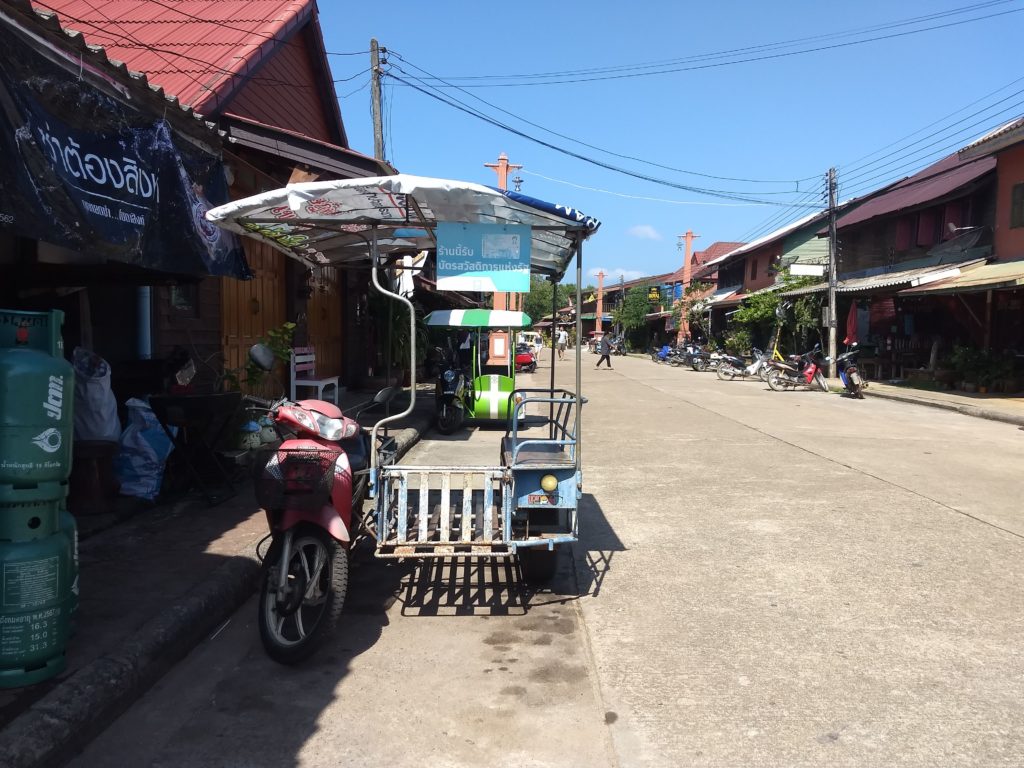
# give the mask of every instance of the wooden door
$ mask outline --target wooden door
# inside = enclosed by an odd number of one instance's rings
[[[248,262],[254,274],[253,279],[246,281],[223,278],[221,294],[221,324],[226,370],[237,370],[246,367],[249,347],[264,338],[269,330],[283,324],[286,320],[285,256],[266,245],[244,237],[242,240]],[[279,390],[280,384],[269,384],[260,390],[270,389]]]
[[[315,271],[314,277],[310,280],[312,293],[307,303],[307,324],[309,343],[316,349],[316,373],[317,377],[337,376],[341,375],[342,343],[342,311],[339,269],[332,267],[325,267]]]

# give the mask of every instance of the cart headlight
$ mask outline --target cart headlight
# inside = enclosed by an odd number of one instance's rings
[[[558,479],[553,475],[549,474],[542,477],[540,483],[541,487],[545,492],[550,493],[554,492],[558,486]]]

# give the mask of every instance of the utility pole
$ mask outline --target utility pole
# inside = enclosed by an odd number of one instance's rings
[[[595,341],[599,341],[603,334],[603,282],[605,274],[602,270],[597,273],[598,283],[596,305]]]
[[[828,353],[830,358],[829,373],[830,378],[835,378],[837,350],[837,309],[836,305],[837,283],[837,231],[836,227],[837,211],[837,193],[836,168],[829,168],[828,177],[829,223],[829,254],[828,313],[829,341]]]
[[[507,191],[510,171],[521,169],[523,165],[510,163],[506,152],[501,152],[496,163],[485,163],[484,166],[490,168],[496,172],[498,183],[498,188],[503,191]],[[497,310],[508,309],[521,309],[522,296],[495,291],[493,299],[493,308]]]
[[[374,155],[375,159],[383,161],[385,157],[381,108],[381,75],[380,52],[378,41],[374,38],[370,42],[371,68],[371,106],[374,137]]]

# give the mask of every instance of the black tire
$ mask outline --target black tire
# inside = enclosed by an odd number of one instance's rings
[[[783,374],[778,369],[773,369],[768,373],[767,381],[768,385],[771,390],[776,392],[783,391],[787,388]]]
[[[692,366],[693,370],[698,372],[702,372],[706,370],[708,365],[708,361],[705,358],[699,357],[694,359]]]
[[[854,385],[854,397],[858,399],[864,399],[864,395],[862,390],[862,386],[859,384]]]
[[[720,380],[727,381],[733,381],[740,373],[730,365],[726,363],[720,363],[716,369],[716,374]]]
[[[815,372],[814,381],[822,392],[828,393],[830,391],[827,381],[820,370]]]
[[[517,550],[521,579],[530,586],[542,586],[550,582],[556,574],[559,551],[557,544],[552,550],[539,547],[522,548]]]
[[[766,383],[770,372],[772,370],[768,365],[763,365],[759,367],[757,374],[760,380]]]
[[[464,411],[452,402],[442,402],[438,407],[436,418],[436,425],[439,432],[446,435],[451,434],[458,430],[462,425],[464,421]]]
[[[293,598],[281,605],[277,598],[277,578],[282,547],[275,545],[267,556],[275,558],[266,569],[262,580],[258,605],[258,622],[261,639],[267,655],[276,662],[286,665],[293,665],[306,659],[319,648],[335,629],[341,616],[347,591],[348,573],[348,551],[320,527],[303,525],[295,529],[289,561],[289,582],[294,584]]]

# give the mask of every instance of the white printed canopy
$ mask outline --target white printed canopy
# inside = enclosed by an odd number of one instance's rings
[[[425,318],[426,325],[437,327],[482,328],[519,328],[528,327],[532,322],[531,318],[523,312],[506,310],[469,309],[471,310],[439,310],[429,313]]]
[[[206,218],[224,229],[256,238],[313,267],[367,261],[372,225],[376,225],[380,253],[406,253],[435,249],[434,228],[438,222],[518,224],[532,226],[531,268],[534,272],[561,277],[575,254],[576,244],[597,230],[601,222],[569,206],[547,203],[515,192],[505,191],[473,183],[400,174],[389,176],[293,184],[208,210]]]

